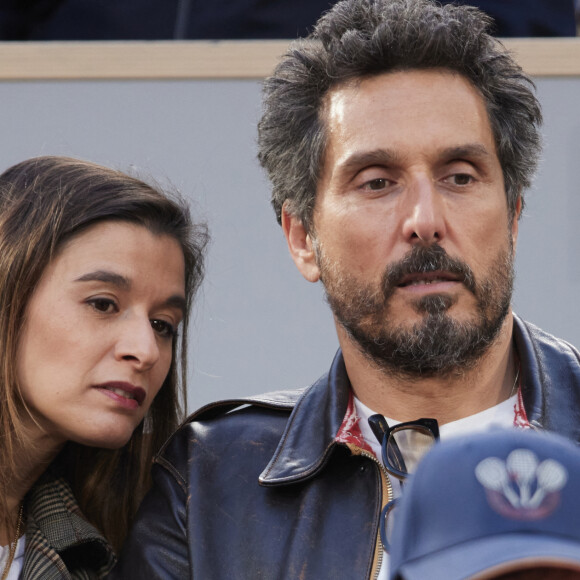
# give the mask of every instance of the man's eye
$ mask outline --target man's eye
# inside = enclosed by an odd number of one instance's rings
[[[176,333],[175,328],[169,323],[164,320],[155,319],[151,320],[151,325],[154,331],[159,335],[163,337],[172,338]]]
[[[88,301],[88,304],[92,306],[96,311],[104,313],[115,312],[117,309],[115,302],[113,300],[102,298],[95,298]]]
[[[380,190],[385,188],[387,184],[387,180],[383,178],[378,178],[370,181],[366,184],[369,190]]]
[[[452,176],[453,181],[455,185],[466,185],[470,184],[473,180],[472,176],[468,174],[456,174]]]

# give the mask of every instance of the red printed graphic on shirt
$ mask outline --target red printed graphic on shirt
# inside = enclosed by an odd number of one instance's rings
[[[356,412],[352,390],[349,395],[349,401],[346,413],[335,440],[338,442],[355,446],[370,453],[374,456],[374,453],[372,449],[363,437],[359,425],[360,418]]]
[[[523,428],[529,428],[531,427],[528,420],[523,401],[522,391],[521,384],[519,385],[517,396],[517,400],[514,406],[514,427]]]

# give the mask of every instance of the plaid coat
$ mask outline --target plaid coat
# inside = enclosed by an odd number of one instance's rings
[[[85,520],[67,482],[53,473],[49,469],[39,480],[30,491],[25,500],[27,518],[26,525],[26,541],[23,568],[20,578],[26,580],[88,580],[104,578],[116,561],[112,548],[101,534],[89,523]]]

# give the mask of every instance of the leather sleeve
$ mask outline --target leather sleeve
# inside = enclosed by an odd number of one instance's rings
[[[153,466],[153,485],[140,507],[135,521],[122,551],[119,563],[108,578],[118,580],[129,580],[182,579],[190,577],[189,553],[187,535],[187,492],[179,473],[172,470],[170,465],[165,465],[161,462]]]

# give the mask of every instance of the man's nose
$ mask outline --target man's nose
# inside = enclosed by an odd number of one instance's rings
[[[427,246],[440,241],[446,236],[446,226],[444,206],[444,200],[438,191],[432,178],[426,175],[414,177],[410,184],[403,202],[406,206],[405,220],[403,226],[403,234],[409,243],[421,243]]]
[[[146,370],[154,366],[159,359],[160,355],[158,341],[157,337],[148,318],[140,316],[133,316],[123,321],[121,333],[117,341],[115,351],[115,355],[118,360],[125,360],[133,362],[136,368],[141,371]]]

